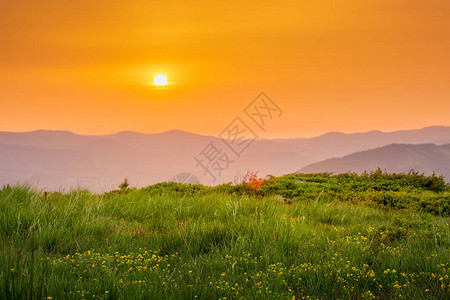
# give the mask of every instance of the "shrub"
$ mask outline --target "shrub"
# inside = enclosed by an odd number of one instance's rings
[[[235,186],[243,186],[248,189],[253,190],[258,190],[264,185],[265,181],[265,179],[261,178],[257,175],[259,173],[256,171],[251,171],[249,169],[245,175],[237,174],[235,177],[234,182]]]
[[[261,188],[264,185],[265,181],[264,179],[257,176],[257,173],[259,172],[248,172],[246,175],[245,179],[245,183],[248,188],[252,190],[257,190]]]
[[[129,186],[128,180],[126,177],[123,182],[119,185],[120,190],[126,190]]]

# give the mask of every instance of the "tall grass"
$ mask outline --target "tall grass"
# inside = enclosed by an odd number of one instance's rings
[[[449,218],[411,209],[398,209],[379,207],[366,202],[344,201],[340,198],[324,197],[324,193],[310,193],[311,197],[295,196],[292,202],[281,201],[283,188],[271,193],[240,192],[237,187],[211,188],[169,184],[146,189],[122,191],[97,195],[80,189],[66,194],[38,192],[24,186],[4,187],[0,192],[0,273],[0,295],[6,299],[44,298],[63,299],[149,298],[186,299],[201,298],[216,299],[225,297],[235,299],[248,298],[299,299],[306,297],[321,299],[364,298],[446,299],[450,296],[450,239]],[[323,191],[325,186],[313,185],[312,190]],[[302,188],[309,183],[295,182]]]

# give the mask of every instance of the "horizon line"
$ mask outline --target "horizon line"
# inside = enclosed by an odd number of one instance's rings
[[[158,135],[170,133],[177,132],[193,135],[211,137],[217,137],[214,135],[205,134],[190,132],[185,130],[179,129],[172,129],[160,132],[150,133],[146,133],[137,131],[129,130],[124,130],[113,133],[101,134],[82,134],[74,132],[75,131],[56,129],[35,129],[37,130],[21,131],[5,131],[1,130],[0,133],[18,133],[16,134],[24,133],[47,132],[56,132],[69,133],[74,135],[83,136],[90,136],[94,137],[98,136],[109,136],[127,133],[145,135]],[[342,134],[344,135],[361,134],[376,132],[383,133],[390,133],[406,131],[414,131],[427,129],[432,128],[450,128],[450,126],[444,125],[431,125],[420,128],[403,129],[388,131],[383,131],[375,129],[367,131],[355,131],[351,132],[333,131],[328,131],[321,134],[316,135],[309,137],[284,137],[262,138],[257,138],[264,140],[275,140],[280,139],[284,140],[295,139],[306,139],[315,138],[329,134]]]

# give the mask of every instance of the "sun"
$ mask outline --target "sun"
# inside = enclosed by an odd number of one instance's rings
[[[154,80],[154,84],[158,86],[162,86],[167,85],[167,78],[166,76],[162,74],[159,74],[155,76]]]

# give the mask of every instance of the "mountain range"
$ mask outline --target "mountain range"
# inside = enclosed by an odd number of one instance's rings
[[[178,129],[156,134],[145,134],[127,131],[109,135],[81,135],[65,131],[40,130],[28,132],[0,132],[0,185],[20,183],[26,183],[39,188],[55,190],[82,187],[99,192],[116,188],[126,177],[132,186],[143,186],[169,180],[176,175],[183,172],[193,173],[203,184],[215,184],[234,180],[237,174],[244,174],[249,170],[258,170],[260,176],[271,174],[275,176],[298,171],[313,172],[324,170],[336,172],[359,171],[377,166],[391,170],[406,170],[410,168],[426,172],[434,171],[449,174],[441,167],[448,163],[446,152],[450,143],[450,127],[434,126],[421,129],[389,132],[374,131],[350,134],[333,132],[310,138],[274,139],[256,139],[239,156],[233,153],[220,138],[190,133]],[[216,182],[198,163],[193,157],[200,158],[212,141],[220,152],[215,159],[222,158],[222,153],[227,153],[230,165],[225,169],[225,160],[221,159],[222,168],[221,173],[210,164],[208,171],[216,177]]]
[[[360,173],[374,171],[379,168],[385,171],[393,173],[406,173],[413,170],[429,174],[435,173],[444,176],[447,180],[450,179],[450,144],[438,146],[434,144],[420,144],[416,145],[408,144],[393,144],[382,147],[354,153],[340,158],[333,158],[329,159],[303,167],[297,172],[304,173],[310,173],[331,172],[336,174],[350,172]]]

